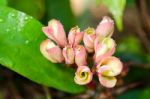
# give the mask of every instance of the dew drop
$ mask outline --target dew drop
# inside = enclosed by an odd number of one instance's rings
[[[21,28],[19,28],[18,30],[20,33],[21,29]]]
[[[3,19],[0,19],[0,22],[3,22]]]
[[[11,16],[14,17],[16,15],[13,13],[11,13]]]
[[[28,20],[28,17],[26,15],[25,20]]]
[[[11,67],[13,67],[13,63],[10,59],[5,57],[6,58],[2,57],[1,56],[0,60],[2,64],[7,65]]]
[[[9,32],[11,30],[8,28],[7,27],[6,32]]]
[[[26,39],[25,44],[28,44],[29,42],[29,40],[27,40]]]

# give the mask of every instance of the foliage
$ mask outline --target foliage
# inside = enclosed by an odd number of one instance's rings
[[[122,19],[123,17],[123,12],[126,4],[126,0],[97,0],[98,3],[102,3],[106,5],[109,10],[112,14],[116,22],[116,23],[118,30],[122,31],[123,27]]]
[[[43,25],[36,20],[34,18],[23,13],[7,7],[0,7],[0,13],[1,11],[0,18],[0,46],[0,64],[1,64],[18,73],[36,82],[44,85],[62,90],[67,92],[74,93],[78,93],[84,91],[84,88],[75,84],[73,80],[74,75],[74,71],[65,67],[61,64],[54,64],[46,60],[41,54],[39,48],[39,46],[41,42],[45,38],[44,33],[42,33],[41,29]]]

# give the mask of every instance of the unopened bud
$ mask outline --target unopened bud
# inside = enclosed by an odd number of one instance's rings
[[[53,19],[49,21],[48,26],[42,28],[42,29],[46,36],[49,36],[47,37],[54,41],[60,46],[63,47],[67,45],[67,41],[65,32],[63,26],[58,20]]]
[[[87,28],[84,32],[83,40],[86,50],[90,53],[94,51],[94,41],[96,37],[96,36],[94,28]]]
[[[68,64],[73,64],[75,61],[75,54],[74,49],[70,46],[65,46],[67,47],[63,48],[63,55],[65,59],[67,65]]]
[[[114,31],[114,23],[112,19],[106,16],[105,16],[99,24],[96,29],[96,35],[102,36],[105,37],[111,37]]]
[[[51,62],[56,63],[61,63],[64,59],[63,54],[62,56],[62,52],[59,46],[57,46],[49,39],[47,39],[43,41],[40,46],[40,50],[44,57],[51,61]]]
[[[79,44],[83,38],[83,32],[80,32],[80,28],[77,26],[73,28],[72,28],[69,33],[68,36],[69,44],[74,46]]]
[[[75,48],[75,62],[77,65],[78,66],[86,66],[87,64],[87,60],[86,62],[87,57],[86,48],[85,50],[84,46],[80,45],[77,45]]]
[[[101,61],[101,60],[110,56],[114,54],[116,45],[115,41],[111,38],[107,37],[109,38],[104,38],[99,36],[99,37],[96,38],[94,44],[95,54],[94,59],[96,64],[97,63]]]
[[[87,66],[80,66],[76,69],[78,70],[76,71],[74,79],[75,83],[76,83],[80,85],[84,85],[90,83],[92,79],[93,75],[93,73],[91,72],[89,67]]]

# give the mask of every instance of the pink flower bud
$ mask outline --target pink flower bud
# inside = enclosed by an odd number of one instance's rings
[[[114,77],[109,77],[103,76],[100,74],[98,74],[98,76],[99,80],[103,87],[104,86],[108,88],[111,88],[115,86],[117,81],[118,80]]]
[[[101,60],[110,56],[113,55],[113,54],[115,51],[116,44],[114,40],[112,38],[108,38],[100,37],[100,36],[96,38],[94,42],[95,55],[94,56],[95,63],[97,63],[101,61]]]
[[[96,69],[99,79],[100,83],[104,86],[110,88],[114,87],[117,81],[117,79],[113,76],[116,76],[121,73],[123,66],[121,62],[118,58],[112,56],[107,58],[106,58],[99,63]]]
[[[54,41],[60,46],[63,47],[67,45],[67,41],[65,32],[63,26],[58,20],[53,19],[49,21],[48,26],[42,28],[42,29],[46,36],[47,36]]]
[[[77,69],[76,73],[75,74],[74,80],[76,84],[83,85],[90,83],[92,79],[93,75],[93,73],[91,72],[89,67],[87,66],[79,66]]]
[[[86,50],[90,53],[94,51],[94,41],[96,37],[96,36],[94,28],[87,28],[84,32],[83,40]]]
[[[63,54],[62,56],[62,52],[59,46],[57,46],[49,39],[47,39],[43,41],[40,46],[40,50],[44,57],[51,61],[51,62],[56,63],[61,63],[64,59]]]
[[[73,46],[78,45],[81,41],[83,37],[83,32],[80,32],[80,30],[78,26],[77,26],[73,28],[72,28],[69,33],[68,36],[69,44]]]
[[[112,76],[110,77],[115,76],[116,76],[120,74],[122,70],[123,66],[121,62],[118,58],[112,56],[107,58],[106,58],[100,62],[97,66],[97,72],[104,76]]]
[[[86,48],[85,50],[84,46],[80,45],[77,45],[75,48],[75,62],[77,65],[78,66],[86,66],[87,64],[87,60],[86,62],[87,57]]]
[[[70,46],[65,46],[67,47],[63,48],[63,55],[65,59],[67,65],[68,64],[73,64],[75,61],[75,54],[74,49]]]
[[[112,19],[106,16],[104,17],[103,18],[101,22],[100,22],[96,29],[96,34],[100,36],[107,37],[111,37],[114,31],[114,23]]]

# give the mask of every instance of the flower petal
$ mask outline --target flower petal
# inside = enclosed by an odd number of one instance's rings
[[[55,63],[59,63],[63,61],[64,59],[63,55],[62,57],[62,52],[60,48],[53,43],[50,39],[47,39],[43,41],[40,46],[40,50],[44,57],[51,61],[51,62]]]
[[[80,45],[77,45],[75,48],[75,62],[78,66],[82,66],[87,65],[87,60],[86,62],[87,57],[86,48],[85,50],[84,46]]]
[[[114,23],[112,19],[106,16],[104,17],[103,18],[101,22],[100,22],[96,29],[96,34],[100,36],[107,37],[111,37],[114,31]]]
[[[79,84],[80,85],[84,85],[89,83],[90,82],[91,82],[93,75],[93,73],[91,72],[89,67],[87,66],[80,66],[76,69],[78,70],[76,71],[74,79],[75,83]]]
[[[67,47],[63,48],[63,55],[65,59],[67,65],[68,64],[73,64],[75,61],[75,54],[74,49],[70,46],[65,46]]]
[[[115,86],[117,81],[118,80],[114,77],[109,77],[103,76],[100,74],[98,74],[98,76],[99,80],[102,85],[103,86],[109,88],[111,88]]]

